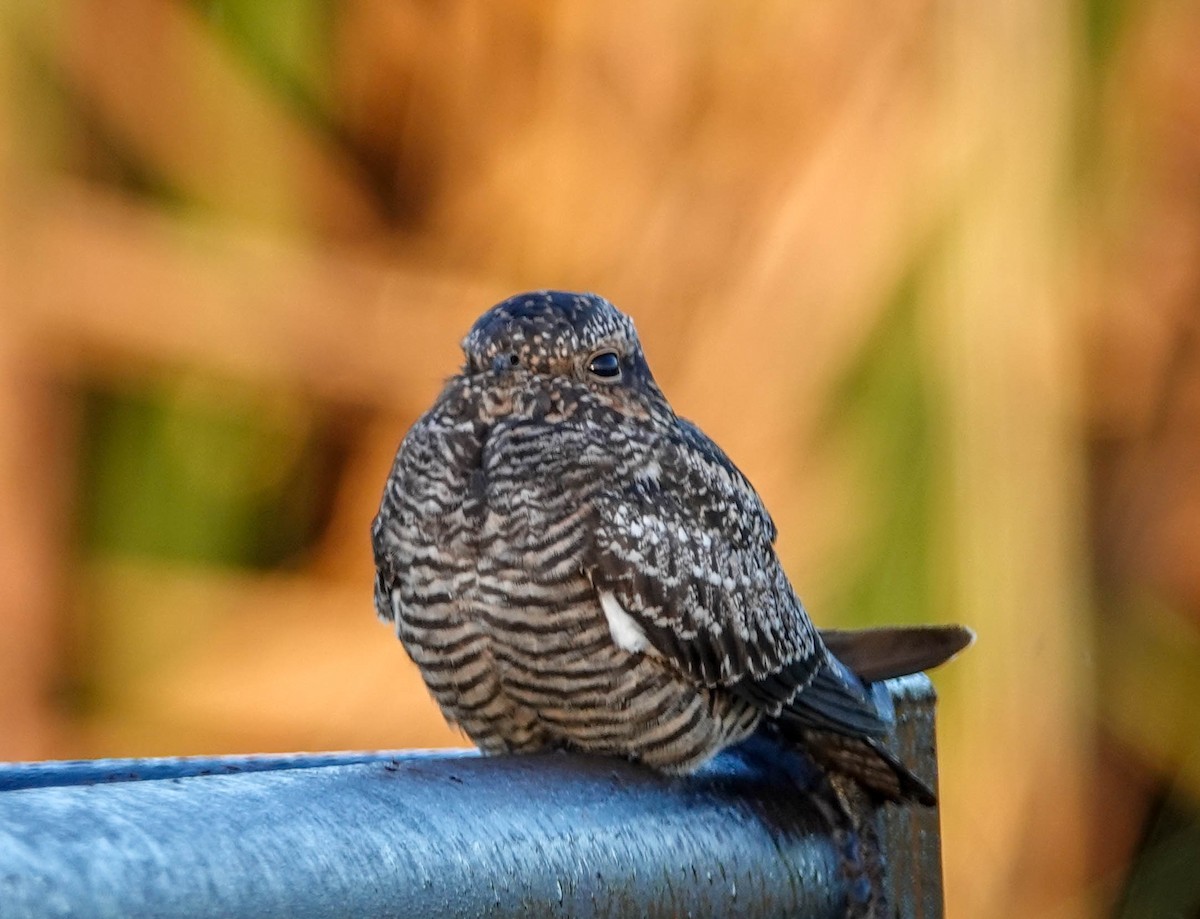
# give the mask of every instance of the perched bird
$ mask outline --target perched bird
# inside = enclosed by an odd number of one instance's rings
[[[860,678],[828,649],[831,643],[870,679],[880,679],[938,664],[970,642],[970,631],[957,627],[819,633],[785,575],[774,549],[776,527],[753,487],[723,451],[694,424],[676,415],[653,379],[631,320],[599,295],[546,291],[517,295],[484,313],[463,341],[466,363],[407,434],[398,451],[373,527],[376,612],[393,626],[443,712],[486,754],[564,748],[627,757],[668,773],[686,773],[763,726],[800,746],[825,768],[847,774],[883,799],[933,802],[933,793],[882,746],[889,722]]]

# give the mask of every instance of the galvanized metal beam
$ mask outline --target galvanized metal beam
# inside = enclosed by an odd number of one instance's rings
[[[563,754],[485,759],[468,753],[370,754],[0,765],[0,915],[7,917],[311,917],[638,916],[841,917],[856,902],[854,859],[882,859],[895,915],[910,919],[938,919],[941,914],[937,811],[890,807],[860,816],[878,828],[882,844],[836,831],[800,787],[807,781],[793,759],[758,744],[725,753],[695,777],[667,778],[622,761]],[[923,776],[932,778],[933,691],[922,676],[889,684],[901,715],[898,745]]]

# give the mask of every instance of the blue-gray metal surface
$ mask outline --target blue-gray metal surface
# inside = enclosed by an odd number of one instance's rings
[[[243,757],[236,773],[211,775],[222,760],[146,761],[120,764],[126,781],[111,781],[112,769],[74,770],[49,762],[40,782],[36,766],[19,763],[0,797],[0,917],[276,917],[661,916],[828,917],[845,915],[844,840],[836,843],[796,783],[794,769],[751,748],[725,753],[699,775],[670,779],[621,761],[561,754],[487,759],[459,754],[361,755],[362,761],[314,765],[309,757],[278,758],[274,767],[250,772]],[[940,918],[940,873],[935,811],[931,811],[933,844],[914,854],[904,870],[936,873],[937,909],[929,912],[893,881],[898,917]],[[911,721],[932,724],[932,691],[925,679],[897,681],[898,709],[911,702]],[[887,807],[881,813],[886,848],[896,844],[890,827],[902,808]],[[921,758],[915,766],[927,776],[932,764]]]
[[[421,755],[410,751],[389,751],[367,752],[353,752],[270,754],[210,757],[170,757],[147,759],[112,759],[0,763],[0,792],[24,788],[47,787],[150,780],[342,765],[382,760],[387,761],[399,755]]]
[[[939,812],[936,808],[886,808],[881,813],[883,848],[889,863],[887,875],[890,901],[897,907],[897,919],[941,919],[944,913]],[[918,764],[922,776],[936,788],[937,778],[936,735],[933,708],[935,699],[928,678],[923,675],[892,680],[888,684],[893,701],[896,723],[892,747],[903,762]]]

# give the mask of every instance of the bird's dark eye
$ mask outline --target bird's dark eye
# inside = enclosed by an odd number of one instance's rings
[[[492,360],[492,370],[498,373],[512,367],[517,367],[520,363],[520,356],[515,352],[502,352],[495,355]]]
[[[593,355],[588,364],[588,372],[595,376],[606,379],[612,379],[618,377],[621,371],[619,355],[615,351],[605,350]]]

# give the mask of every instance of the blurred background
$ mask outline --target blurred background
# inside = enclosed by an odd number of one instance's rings
[[[658,379],[679,411],[700,423],[752,478],[777,519],[784,564],[821,625],[963,620],[980,633],[976,647],[938,675],[947,915],[966,917],[1200,916],[1200,8],[1177,0],[846,2],[362,0],[6,0],[0,7],[0,757],[15,759],[462,745],[440,719],[399,646],[373,615],[368,527],[398,440],[460,362],[456,343],[478,313],[519,289],[594,289],[634,315]]]

